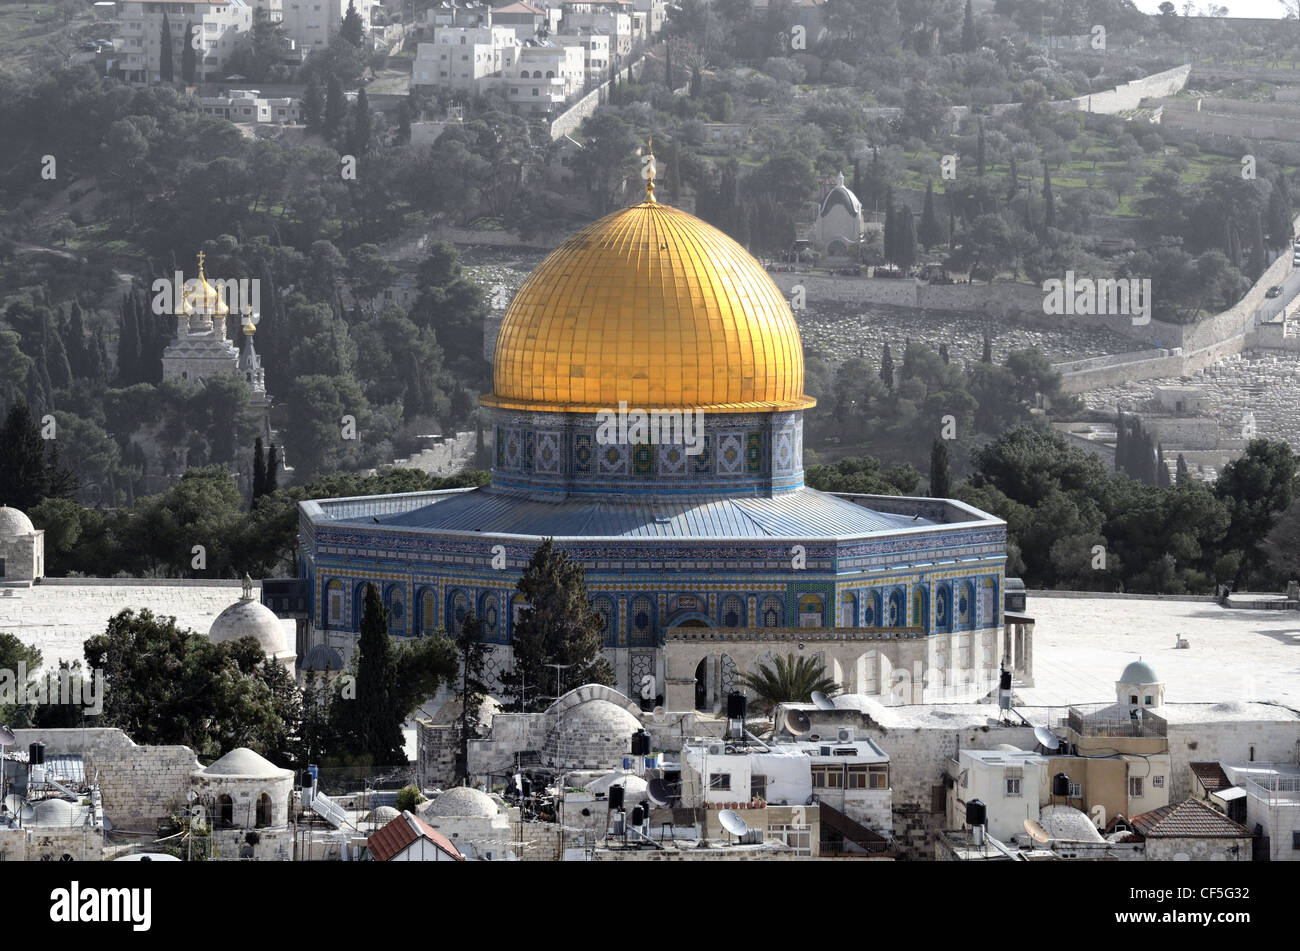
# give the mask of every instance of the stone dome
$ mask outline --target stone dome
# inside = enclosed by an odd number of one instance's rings
[[[302,664],[302,669],[306,671],[327,672],[334,672],[344,670],[343,658],[337,649],[324,644],[317,644],[309,649]]]
[[[249,778],[279,779],[291,774],[289,770],[278,767],[251,749],[241,747],[232,750],[199,772],[211,776],[233,776]]]
[[[371,811],[367,819],[373,823],[386,823],[402,815],[395,807],[389,806],[379,806]]]
[[[1156,684],[1161,682],[1152,667],[1147,663],[1139,659],[1128,664],[1124,669],[1119,679],[1119,683],[1134,684]]]
[[[497,804],[486,794],[472,787],[455,787],[442,793],[431,801],[422,814],[431,817],[447,817],[491,818],[498,814]]]
[[[78,804],[61,799],[46,799],[35,804],[31,809],[30,820],[35,824],[45,826],[66,826],[79,825],[85,820],[86,815]]]
[[[461,700],[457,697],[452,697],[438,709],[431,719],[434,724],[459,724],[462,711]],[[502,707],[499,701],[491,696],[484,696],[477,712],[479,723],[485,726],[489,726],[496,714],[502,712]]]
[[[596,794],[607,794],[611,786],[623,785],[625,793],[625,802],[633,804],[647,797],[648,784],[646,780],[634,774],[616,772],[607,774],[587,783],[586,787],[589,792]]]
[[[35,529],[29,518],[20,510],[6,506],[0,506],[0,538],[13,538],[33,534]]]
[[[645,201],[602,218],[573,235],[543,261],[518,290],[503,319],[495,347],[493,393],[481,402],[501,409],[583,413],[619,406],[620,400],[635,408],[698,408],[720,412],[801,410],[816,402],[803,394],[804,366],[800,332],[785,297],[760,264],[739,243],[697,217],[655,201],[650,187]]]
[[[630,756],[630,741],[632,734],[641,728],[641,722],[628,710],[608,700],[592,699],[561,711],[548,731],[543,748],[543,760],[553,766],[561,769],[614,768],[620,766],[624,757]]]
[[[209,639],[214,643],[228,642],[247,636],[255,637],[267,655],[276,655],[286,652],[284,629],[281,620],[267,607],[252,598],[243,598],[225,609],[213,622],[209,631]]]

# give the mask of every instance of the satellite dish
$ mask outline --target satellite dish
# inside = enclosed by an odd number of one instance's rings
[[[7,746],[13,746],[17,744],[17,738],[13,731],[6,725],[0,725],[0,745]]]
[[[835,708],[833,702],[823,693],[819,691],[814,691],[811,695],[811,699],[818,709],[823,710],[830,710]]]
[[[1057,749],[1060,744],[1060,738],[1045,727],[1035,727],[1034,732],[1035,738],[1040,745],[1049,751]]]
[[[749,830],[746,822],[740,815],[731,810],[723,810],[719,812],[719,821],[721,826],[728,832],[738,837],[743,837]]]
[[[1046,843],[1050,841],[1050,836],[1038,821],[1031,818],[1025,818],[1023,825],[1025,830],[1033,840],[1039,843]]]
[[[647,796],[654,805],[663,808],[669,807],[674,797],[666,781],[661,778],[652,778],[647,785]]]
[[[785,727],[788,732],[796,736],[803,736],[809,734],[811,730],[811,720],[805,711],[795,709],[787,712],[785,720]]]

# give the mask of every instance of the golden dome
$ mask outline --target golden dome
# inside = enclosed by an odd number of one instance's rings
[[[691,214],[655,202],[650,181],[645,202],[611,214],[576,233],[552,253],[524,282],[505,314],[495,346],[493,394],[481,402],[498,408],[578,412],[617,409],[621,400],[631,409],[700,408],[724,412],[794,410],[815,404],[803,394],[804,365],[800,335],[787,301],[759,263],[731,238]]]
[[[228,315],[229,308],[221,293],[206,280],[203,268],[204,255],[201,251],[198,256],[198,278],[186,282],[183,298],[184,312],[188,314],[197,311],[205,314]]]

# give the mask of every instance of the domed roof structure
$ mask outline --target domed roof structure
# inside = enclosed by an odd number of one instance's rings
[[[454,787],[435,797],[421,813],[426,816],[433,817],[491,818],[498,814],[498,806],[487,794],[470,787]]]
[[[1161,682],[1152,667],[1147,663],[1139,659],[1128,664],[1124,669],[1119,679],[1119,683],[1134,684],[1156,684]]]
[[[431,719],[434,724],[458,724],[462,713],[462,705],[459,697],[452,697],[438,709]],[[495,715],[502,711],[502,706],[498,700],[490,696],[484,696],[478,708],[477,715],[480,724],[486,726],[490,724]]]
[[[199,772],[207,775],[232,776],[251,778],[279,778],[291,772],[275,765],[251,749],[240,747],[232,750]]]
[[[302,663],[303,671],[332,672],[344,670],[344,664],[342,656],[336,648],[323,644],[317,644],[309,649]]]
[[[26,515],[20,510],[6,506],[0,506],[0,538],[12,538],[32,534],[35,530],[34,525]]]
[[[367,818],[373,823],[386,823],[396,818],[401,815],[400,811],[391,806],[379,806],[372,810]]]
[[[503,409],[586,412],[618,407],[621,400],[633,408],[699,408],[720,412],[793,410],[809,407],[816,402],[803,394],[804,368],[800,334],[786,299],[759,263],[733,239],[689,213],[655,202],[651,178],[644,202],[599,219],[564,242],[524,282],[504,316],[494,354],[494,392],[481,402]]]
[[[648,784],[646,780],[634,774],[618,772],[613,772],[600,777],[585,784],[588,791],[595,794],[607,794],[610,787],[621,784],[624,788],[626,802],[635,803],[646,797],[648,788]]]
[[[861,214],[862,210],[861,202],[851,189],[846,186],[842,172],[838,177],[837,185],[831,189],[822,203],[819,214],[825,216],[836,205],[842,205],[851,215],[856,216]]]
[[[220,292],[206,280],[204,273],[204,256],[201,252],[198,257],[198,277],[186,281],[182,301],[183,312],[187,314],[195,312],[224,316],[229,314],[229,307]]]
[[[630,738],[641,726],[640,721],[628,710],[608,700],[592,699],[559,712],[547,735],[543,747],[543,760],[556,768],[572,769],[614,767],[621,766],[623,757],[630,756]]]
[[[267,655],[275,656],[286,652],[286,642],[283,624],[274,612],[246,593],[239,601],[225,609],[213,622],[209,631],[209,638],[214,644],[235,640],[247,636],[255,637]]]

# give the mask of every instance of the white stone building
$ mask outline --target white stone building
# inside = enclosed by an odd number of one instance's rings
[[[293,834],[289,823],[294,781],[292,771],[278,767],[250,749],[240,747],[230,751],[208,766],[194,771],[191,776],[191,815],[210,823],[214,858],[226,860],[248,859],[285,861],[293,859]]]
[[[506,49],[502,72],[501,87],[508,103],[515,112],[545,114],[562,110],[566,101],[581,92],[585,79],[585,54],[582,46],[537,45]]]
[[[36,529],[28,517],[19,510],[0,504],[0,587],[20,585],[29,587],[44,575],[44,531]]]
[[[457,89],[477,94],[483,91],[485,81],[500,75],[505,65],[507,52],[519,46],[514,31],[508,27],[487,25],[483,26],[444,26],[435,29],[432,43],[419,43],[412,67],[412,85]]]
[[[1145,841],[1145,856],[1148,861],[1252,861],[1251,833],[1198,799],[1187,799],[1132,817],[1133,831]]]
[[[263,98],[258,90],[230,90],[227,96],[198,97],[199,112],[220,117],[236,123],[253,124],[296,124],[300,122],[300,100],[294,97]]]
[[[605,34],[588,32],[566,33],[555,34],[550,37],[551,42],[560,47],[579,47],[583,48],[585,80],[588,84],[597,85],[608,78],[611,61],[610,45],[610,37]]]
[[[499,861],[514,857],[511,848],[511,827],[509,814],[494,799],[481,791],[470,787],[453,787],[418,807],[416,811],[421,819],[433,829],[446,836],[460,852],[470,858]]]
[[[617,57],[625,57],[631,53],[634,43],[646,39],[644,25],[647,14],[638,14],[634,9],[631,0],[564,0],[561,30],[564,34],[587,32],[607,34],[611,39],[612,52]],[[639,32],[634,23],[634,17],[636,23],[643,24]]]
[[[248,41],[253,22],[253,6],[245,0],[118,0],[120,36],[113,39],[124,78],[131,83],[151,83],[160,81],[161,31],[166,16],[172,39],[172,58],[175,81],[182,81],[182,53],[186,38],[186,24],[192,24],[202,43],[202,54],[196,57],[196,81],[203,81],[221,76],[230,57]]]
[[[1235,786],[1245,794],[1245,828],[1261,836],[1260,847],[1269,861],[1300,861],[1300,766],[1293,764],[1244,763],[1234,765],[1225,763],[1223,769]]]
[[[859,245],[866,233],[866,225],[861,202],[847,186],[841,173],[836,184],[828,193],[822,202],[814,227],[814,242],[825,249],[829,254],[843,255]]]
[[[350,0],[281,0],[282,10],[282,22],[287,36],[296,43],[297,47],[307,53],[315,49],[327,47],[331,39],[339,31]],[[374,7],[379,5],[378,0],[353,0],[354,6],[368,33],[371,26],[371,18]]]

